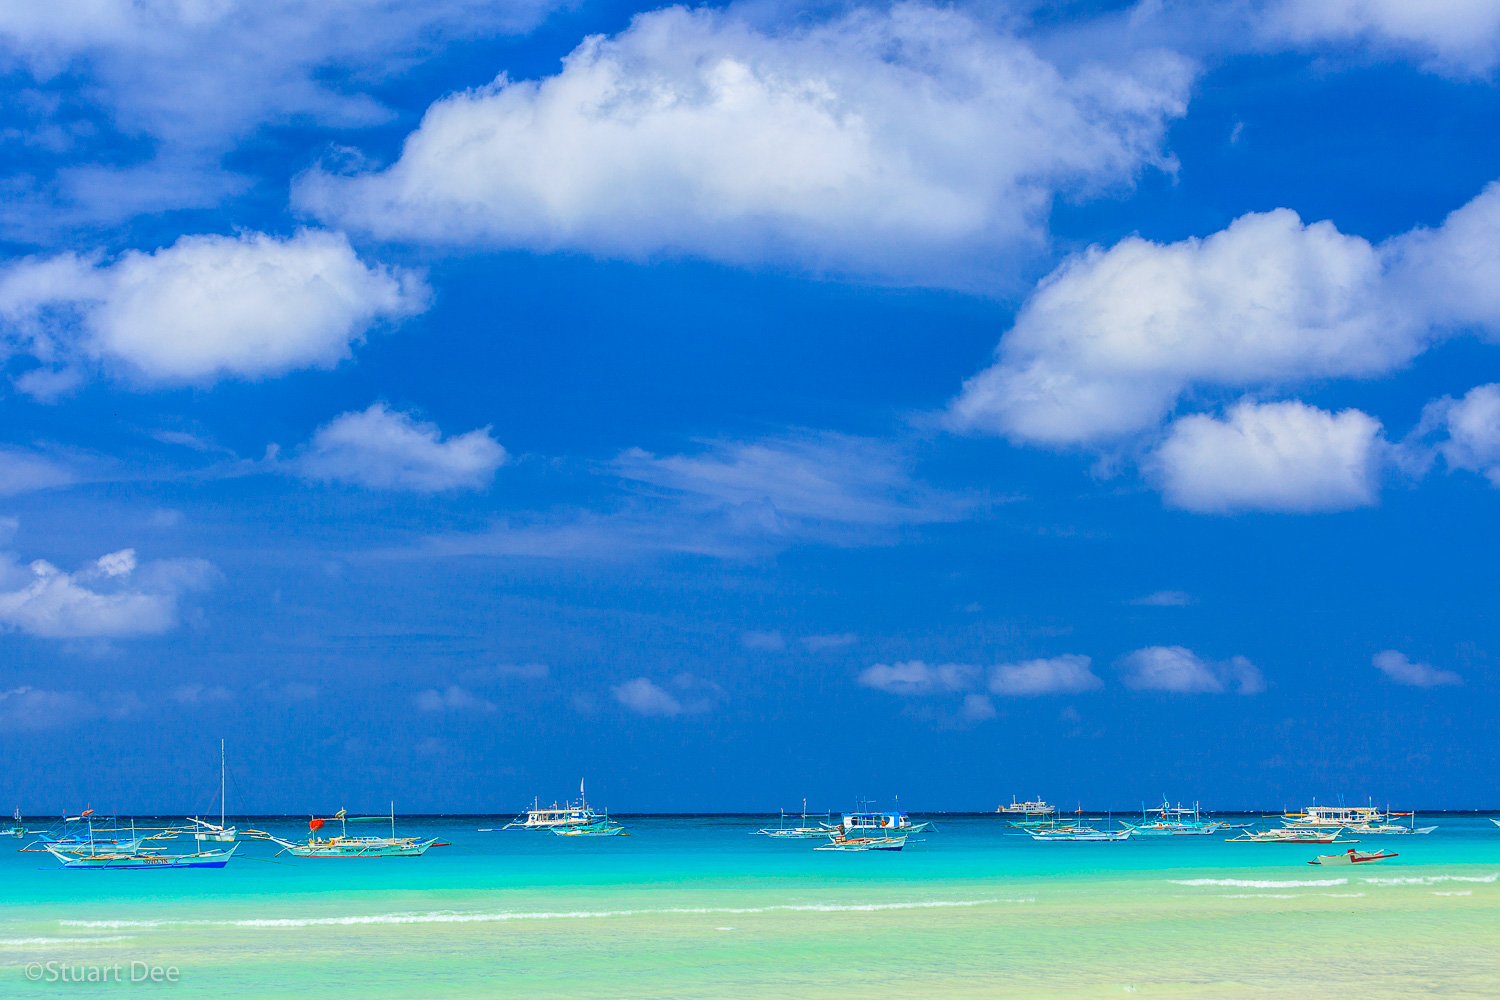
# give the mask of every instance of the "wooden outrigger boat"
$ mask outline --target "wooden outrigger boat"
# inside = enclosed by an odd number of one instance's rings
[[[1351,848],[1344,854],[1339,854],[1324,856],[1319,856],[1307,863],[1311,865],[1331,866],[1380,862],[1400,855],[1393,852],[1376,851],[1364,852]]]
[[[905,845],[908,838],[904,835],[892,837],[849,837],[838,833],[829,838],[829,843],[813,848],[818,851],[901,851]]]
[[[226,825],[226,775],[224,742],[221,738],[220,821],[217,825],[197,817],[190,817],[187,821],[195,825],[191,828],[196,840],[200,842],[210,841],[215,842],[234,842],[237,838],[237,828]]]
[[[1320,844],[1357,843],[1356,839],[1342,837],[1345,831],[1341,829],[1332,830],[1311,828],[1283,828],[1269,828],[1258,831],[1246,830],[1233,838],[1226,838],[1226,842],[1255,843]]]
[[[759,835],[782,839],[827,839],[830,834],[830,826],[825,823],[815,826],[809,826],[807,821],[806,800],[804,798],[800,826],[786,827],[786,812],[781,809],[779,826],[775,828],[766,827],[756,831],[752,831],[752,835]]]
[[[63,848],[48,843],[45,849],[56,858],[63,869],[116,870],[177,868],[223,868],[238,849],[238,843],[227,850],[210,851],[179,855],[165,854],[139,850],[125,851],[103,848],[94,851]]]
[[[275,842],[284,848],[277,855],[289,853],[296,857],[325,858],[414,857],[424,855],[433,846],[450,846],[434,837],[427,839],[396,837],[393,802],[390,818],[392,836],[388,837],[348,837],[347,832],[347,812],[343,808],[333,817],[341,821],[341,835],[325,838],[318,837],[317,833],[326,823],[325,819],[314,817],[309,820],[309,839],[305,842],[291,842],[260,830],[247,830],[244,835]]]

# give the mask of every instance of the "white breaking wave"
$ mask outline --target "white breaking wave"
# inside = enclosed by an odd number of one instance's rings
[[[1209,886],[1251,888],[1284,888],[1323,887],[1347,884],[1348,880],[1344,878],[1316,880],[1257,880],[1200,878],[1184,880],[1167,880],[1174,884],[1188,886]]]
[[[135,939],[133,935],[119,935],[115,936],[85,937],[43,937],[21,938],[0,938],[0,947],[64,946],[116,943]]]
[[[1500,872],[1482,876],[1444,875],[1407,877],[1381,878],[1363,878],[1364,883],[1374,885],[1431,885],[1446,882],[1485,883],[1493,883],[1500,879]]]
[[[1473,893],[1473,889],[1468,890],[1444,891],[1437,891],[1432,894],[1438,896],[1471,896]]]
[[[1030,903],[1036,899],[989,898],[973,900],[940,900],[899,903],[840,904],[790,904],[743,908],[721,907],[697,907],[588,911],[512,911],[467,913],[448,911],[306,918],[254,918],[235,920],[62,920],[60,926],[109,929],[174,926],[218,926],[260,928],[299,928],[312,926],[391,925],[427,923],[476,923],[530,920],[594,919],[651,915],[735,915],[780,912],[869,912],[895,910],[972,907],[1005,903]]]

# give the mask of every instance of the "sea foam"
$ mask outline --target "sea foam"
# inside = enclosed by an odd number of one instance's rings
[[[58,924],[69,927],[111,929],[175,926],[214,926],[260,928],[300,928],[314,926],[390,925],[432,923],[478,923],[529,920],[595,919],[657,915],[738,915],[780,912],[806,912],[829,913],[976,907],[1006,903],[1031,903],[1035,898],[988,898],[971,900],[934,900],[891,903],[835,904],[789,904],[760,907],[693,907],[605,910],[464,912],[449,911],[301,918],[251,918],[235,920],[61,920]]]
[[[1348,880],[1344,878],[1313,880],[1257,880],[1200,878],[1183,880],[1167,880],[1174,884],[1188,886],[1207,886],[1249,888],[1284,888],[1323,887],[1347,884]]]

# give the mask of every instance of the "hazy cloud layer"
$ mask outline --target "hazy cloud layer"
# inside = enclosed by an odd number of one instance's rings
[[[379,172],[340,176],[315,170],[296,189],[297,204],[321,217],[386,238],[546,250],[569,249],[636,259],[676,254],[739,263],[782,261],[808,268],[951,286],[1006,276],[1005,258],[1040,250],[1052,197],[1127,186],[1144,167],[1167,165],[1162,146],[1167,121],[1184,113],[1190,73],[1184,60],[1163,51],[1127,54],[1120,64],[1059,68],[1021,39],[952,9],[900,2],[888,8],[852,8],[830,20],[757,28],[730,11],[676,7],[639,15],[618,36],[587,38],[551,78],[519,82],[502,75],[491,84],[434,103],[395,164]]]
[[[393,114],[368,94],[375,86],[454,39],[528,29],[556,5],[548,0],[426,0],[417,4],[386,0],[60,0],[48,3],[0,3],[0,58],[18,75],[29,99],[10,103],[27,143],[64,156],[67,164],[49,183],[13,185],[0,221],[25,232],[49,228],[59,222],[112,221],[169,208],[207,206],[248,187],[251,180],[225,171],[220,157],[265,123],[355,127],[383,123]],[[131,153],[120,152],[118,138],[129,138]]]

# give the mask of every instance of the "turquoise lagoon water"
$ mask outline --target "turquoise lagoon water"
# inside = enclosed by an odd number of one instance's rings
[[[779,841],[747,834],[766,821],[753,817],[632,817],[630,837],[589,839],[520,832],[478,833],[486,818],[403,819],[400,832],[452,841],[419,859],[271,860],[274,846],[250,841],[224,870],[117,872],[60,871],[46,866],[45,855],[0,852],[0,996],[114,996],[145,989],[199,997],[305,997],[315,993],[376,997],[748,998],[829,995],[867,997],[1311,997],[1500,997],[1500,829],[1481,816],[1432,816],[1441,828],[1429,836],[1364,838],[1401,854],[1380,866],[1317,868],[1304,862],[1327,847],[1224,843],[1221,837],[1166,838],[1105,844],[1031,842],[995,816],[937,817],[940,829],[898,853],[814,853],[812,841]],[[122,963],[126,983],[30,982],[26,965],[51,962],[81,968]],[[129,983],[131,961],[180,970],[176,983]],[[265,824],[291,835],[292,823]]]

